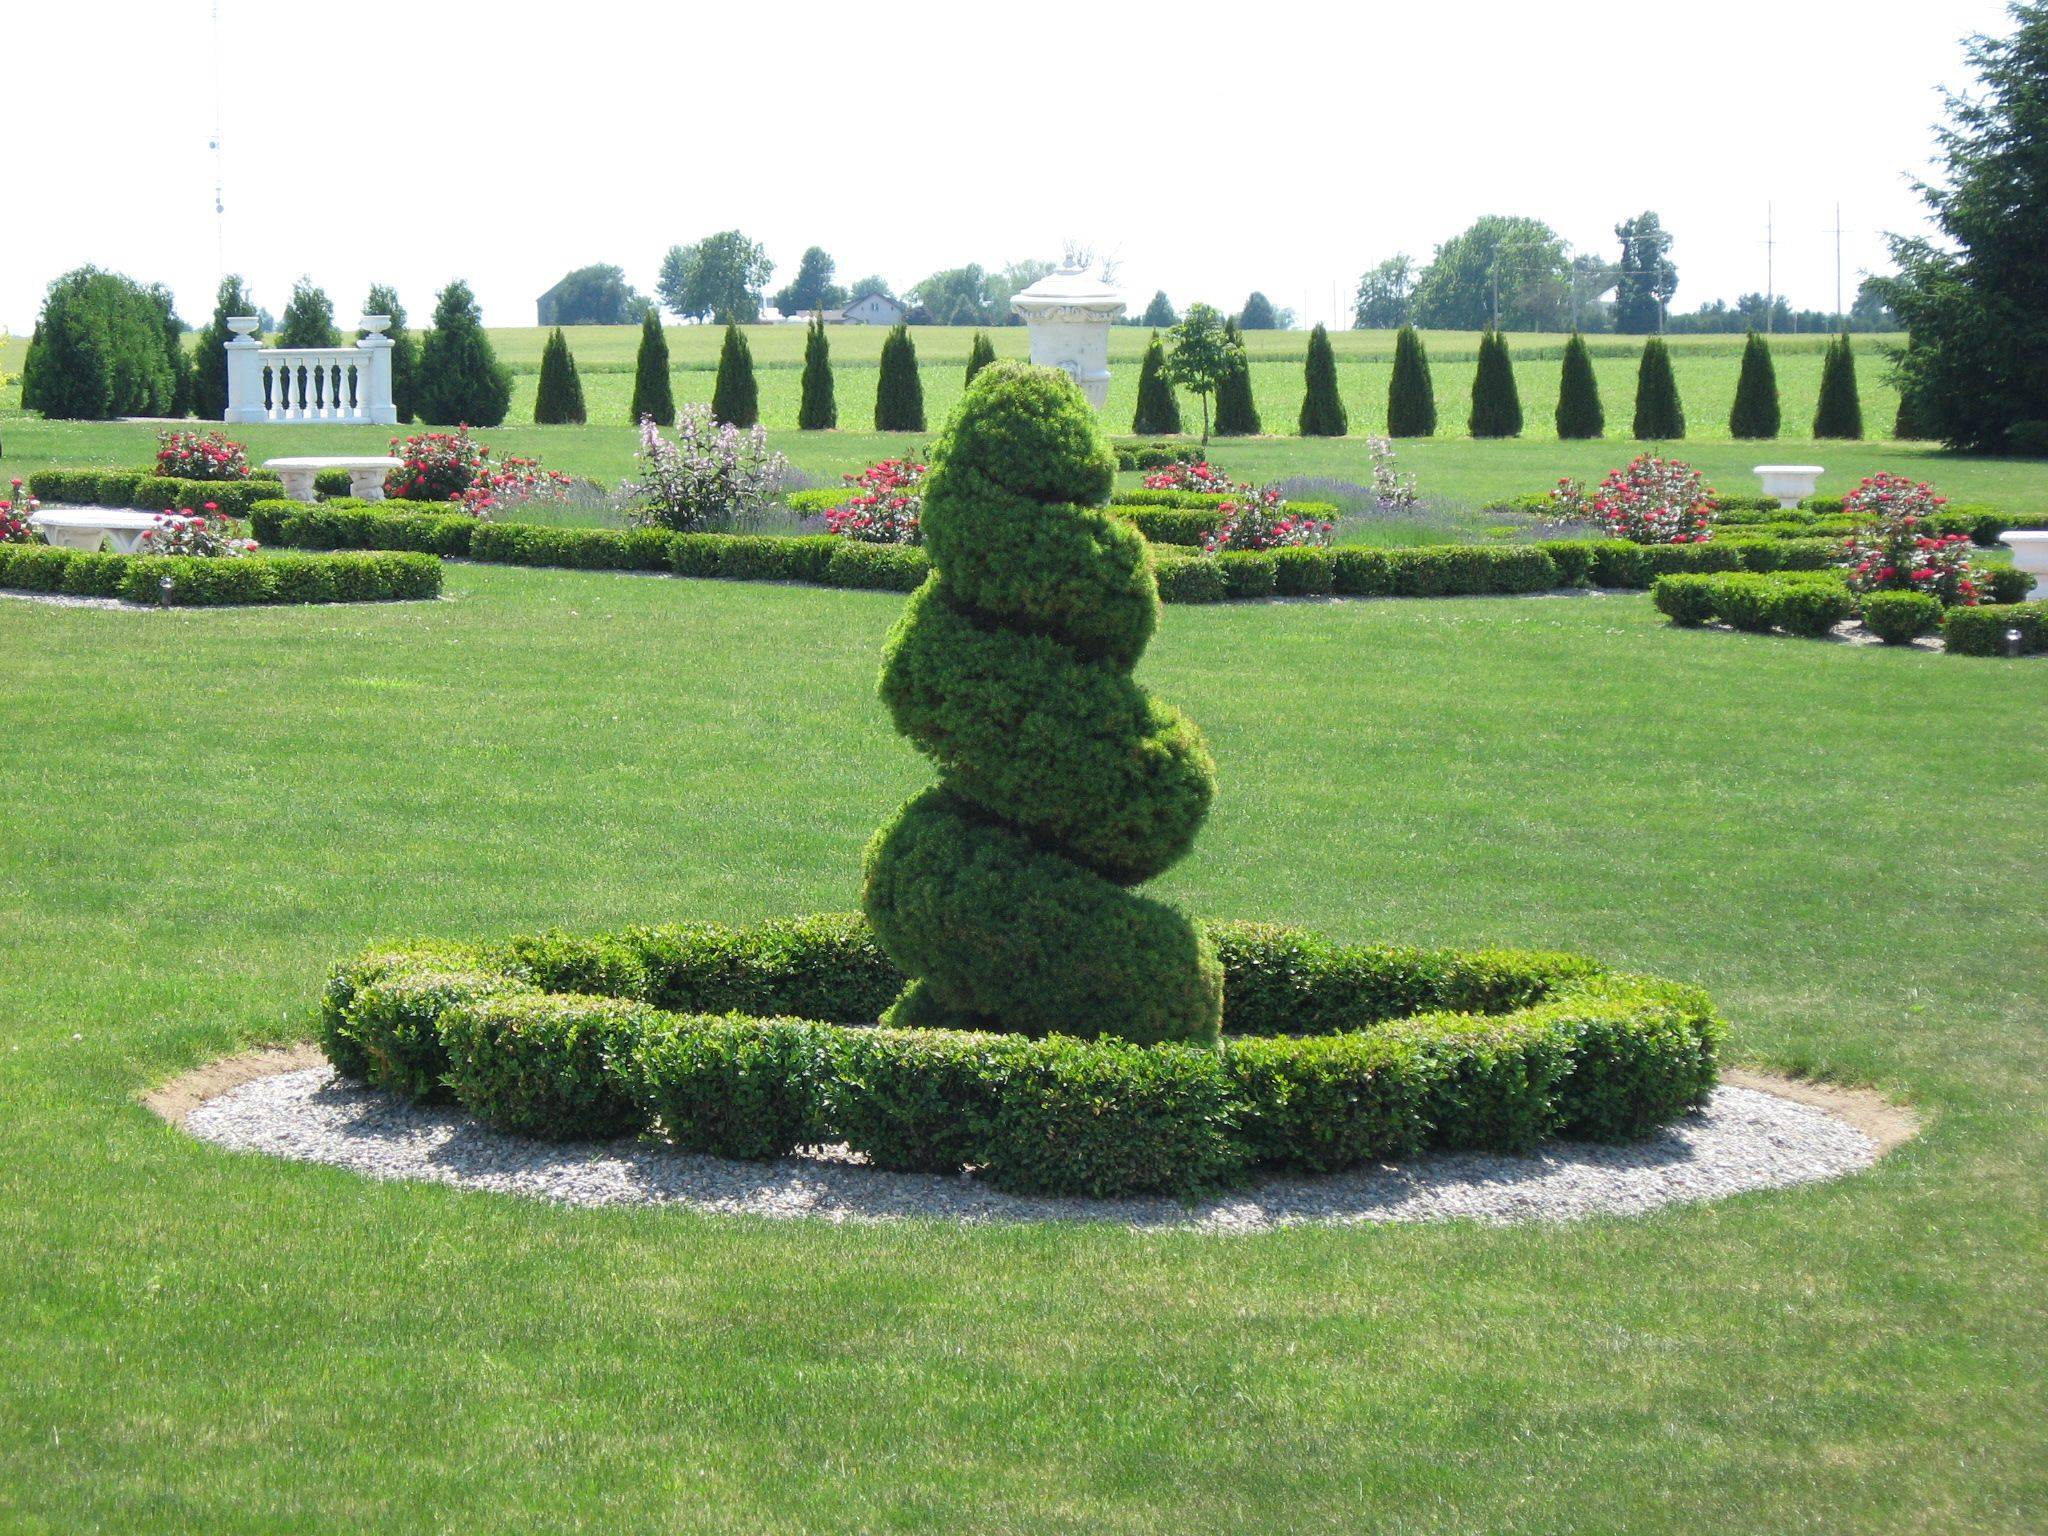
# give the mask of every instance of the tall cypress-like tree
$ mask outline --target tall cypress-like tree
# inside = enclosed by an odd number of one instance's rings
[[[977,373],[984,367],[995,360],[996,355],[991,341],[985,333],[977,330],[973,336],[966,366],[965,382],[971,385]]]
[[[1751,329],[1745,343],[1730,421],[1731,437],[1748,440],[1777,438],[1781,425],[1781,413],[1773,363],[1768,345],[1761,333]]]
[[[562,328],[556,327],[543,348],[534,415],[537,424],[584,424],[587,418],[584,395],[579,376]]]
[[[827,430],[836,427],[837,419],[834,383],[829,361],[829,344],[822,316],[814,316],[807,329],[797,426],[803,430]]]
[[[1686,436],[1686,421],[1667,347],[1662,338],[1653,336],[1646,342],[1639,367],[1632,434],[1635,439],[1646,441],[1681,441]]]
[[[381,284],[372,284],[364,302],[363,314],[389,316],[390,324],[383,333],[392,343],[391,352],[392,399],[400,423],[412,423],[415,415],[416,380],[419,351],[418,342],[408,331],[406,312],[394,288]]]
[[[1509,350],[1504,335],[1498,331],[1489,331],[1481,335],[1467,427],[1474,438],[1507,438],[1519,436],[1523,428],[1523,414]]]
[[[923,396],[914,343],[905,324],[899,322],[885,339],[881,352],[874,420],[876,429],[886,431],[924,431],[926,427]]]
[[[1231,356],[1231,365],[1218,388],[1213,433],[1217,436],[1253,436],[1262,433],[1262,422],[1253,397],[1248,360],[1237,323],[1233,320],[1226,323],[1225,332]]]
[[[1137,389],[1137,403],[1132,430],[1141,435],[1179,435],[1183,429],[1177,396],[1165,375],[1165,351],[1158,333],[1154,330],[1142,360]]]
[[[1434,436],[1437,425],[1437,414],[1430,368],[1422,339],[1413,326],[1403,326],[1397,334],[1388,398],[1388,431],[1390,436],[1400,438]]]
[[[459,279],[450,283],[437,298],[433,327],[423,341],[418,367],[417,410],[422,420],[437,425],[497,426],[506,418],[511,396],[511,373],[498,361],[481,321],[480,310],[468,285]]]
[[[1863,435],[1863,420],[1856,378],[1853,351],[1849,335],[1845,330],[1837,334],[1830,344],[1824,359],[1819,399],[1813,424],[1813,436],[1817,439],[1860,440]]]
[[[1309,337],[1305,370],[1305,395],[1298,422],[1300,435],[1342,437],[1348,433],[1348,417],[1340,395],[1333,349],[1324,326],[1317,323]]]
[[[190,384],[193,415],[217,422],[224,420],[228,404],[226,345],[234,336],[225,323],[230,316],[250,316],[259,312],[240,275],[231,274],[221,279],[211,320],[197,332]],[[26,396],[23,402],[24,409],[31,408]]]
[[[650,305],[643,315],[643,327],[636,360],[635,378],[630,411],[631,420],[637,424],[642,418],[652,418],[658,426],[673,426],[677,414],[672,390],[668,348],[657,310]]]
[[[716,421],[743,428],[752,428],[759,420],[758,388],[753,366],[750,345],[736,323],[728,322],[724,335],[711,404]]]
[[[1604,413],[1589,352],[1582,336],[1574,330],[1565,348],[1555,420],[1557,435],[1562,440],[1598,439],[1604,435]]]

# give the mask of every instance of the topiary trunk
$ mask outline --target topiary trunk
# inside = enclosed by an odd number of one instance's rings
[[[1770,439],[1779,436],[1781,413],[1773,363],[1767,342],[1760,333],[1751,330],[1745,343],[1730,421],[1731,437],[1746,440]]]
[[[1510,438],[1519,436],[1523,428],[1523,414],[1509,350],[1504,335],[1498,331],[1488,331],[1481,336],[1467,427],[1474,438]]]
[[[881,353],[874,421],[877,431],[924,431],[926,425],[922,390],[914,343],[905,324],[899,322],[885,339]]]
[[[982,368],[995,360],[996,356],[992,343],[985,333],[977,330],[972,339],[965,374],[965,382],[970,385]]]
[[[1581,335],[1574,331],[1565,348],[1555,420],[1557,435],[1562,440],[1598,439],[1604,435],[1604,412],[1589,351]]]
[[[1157,589],[1143,537],[1104,511],[1116,464],[1079,389],[1062,372],[1005,361],[982,372],[947,426],[925,483],[922,527],[933,574],[909,601],[887,644],[880,692],[898,728],[939,765],[942,782],[911,799],[878,831],[865,852],[862,903],[880,945],[913,980],[882,1023],[1213,1043],[1221,1025],[1221,971],[1211,945],[1179,910],[1126,889],[1164,872],[1190,848],[1213,795],[1213,767],[1199,732],[1183,714],[1150,698],[1129,675],[1157,622]]]
[[[667,344],[656,310],[651,307],[643,315],[643,328],[637,357],[630,415],[635,425],[644,418],[652,418],[659,426],[673,426],[677,413],[673,397]]]
[[[719,422],[749,429],[758,423],[759,416],[758,390],[748,341],[736,324],[728,322],[723,340],[711,404],[714,418]]]
[[[1817,439],[1860,440],[1863,435],[1863,421],[1850,336],[1842,331],[1831,341],[1824,360],[1819,399],[1813,424],[1813,436]]]
[[[1686,436],[1686,421],[1667,346],[1661,337],[1652,337],[1645,344],[1639,369],[1632,432],[1635,439],[1647,441],[1681,441]]]
[[[837,426],[834,382],[829,361],[829,343],[822,318],[814,318],[807,329],[798,418],[798,427],[803,430],[828,430]]]
[[[1339,390],[1333,349],[1324,326],[1318,323],[1310,333],[1305,370],[1305,395],[1298,422],[1300,435],[1342,437],[1348,433],[1348,418]]]
[[[1213,430],[1214,436],[1223,437],[1260,435],[1262,424],[1252,393],[1248,362],[1236,321],[1226,323],[1226,335],[1230,343],[1231,365],[1218,385]]]
[[[1178,400],[1170,382],[1165,377],[1165,351],[1159,335],[1154,330],[1143,358],[1137,386],[1137,402],[1132,431],[1142,435],[1179,435],[1183,428]]]
[[[581,382],[563,332],[558,326],[551,334],[544,348],[538,382],[534,418],[536,424],[583,424],[586,420],[586,407]]]
[[[1413,326],[1403,326],[1397,335],[1388,402],[1388,431],[1391,438],[1433,437],[1437,424],[1437,414],[1430,368],[1422,340]]]

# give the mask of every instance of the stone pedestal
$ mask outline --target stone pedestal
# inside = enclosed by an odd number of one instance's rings
[[[1013,297],[1012,308],[1024,321],[1029,335],[1030,359],[1035,364],[1062,369],[1073,377],[1092,406],[1100,411],[1105,402],[1110,375],[1107,354],[1110,325],[1126,309],[1120,294],[1079,267],[1064,266]]]

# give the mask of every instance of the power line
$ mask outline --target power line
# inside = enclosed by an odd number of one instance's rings
[[[214,162],[218,278],[224,282],[226,275],[223,140],[223,97],[219,2],[212,0],[211,13],[212,68],[214,95],[214,126],[209,146]]]

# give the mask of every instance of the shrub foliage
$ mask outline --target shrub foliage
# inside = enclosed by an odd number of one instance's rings
[[[1388,434],[1396,438],[1434,436],[1437,425],[1437,413],[1431,375],[1423,341],[1414,326],[1404,326],[1397,334],[1388,401]]]
[[[1748,440],[1772,439],[1778,436],[1781,424],[1781,411],[1773,363],[1768,344],[1762,334],[1753,330],[1749,334],[1742,354],[1736,391],[1730,417],[1731,437]]]
[[[563,331],[557,326],[544,346],[537,389],[534,419],[538,424],[583,424],[586,420],[586,409],[582,386]]]
[[[1582,335],[1574,331],[1567,344],[1563,358],[1559,397],[1554,418],[1558,437],[1562,440],[1598,439],[1604,435],[1605,417],[1590,354]]]
[[[1487,331],[1480,339],[1468,424],[1472,436],[1476,438],[1508,438],[1520,436],[1523,427],[1523,415],[1510,352],[1504,334],[1498,331]]]
[[[1651,337],[1645,344],[1639,368],[1632,429],[1633,438],[1642,441],[1678,441],[1686,436],[1686,421],[1667,345],[1661,337]]]
[[[512,380],[508,369],[498,361],[483,326],[479,308],[467,283],[456,279],[438,295],[433,326],[422,342],[418,364],[416,409],[421,420],[431,424],[488,427],[502,423],[509,407]]]
[[[669,352],[657,310],[650,306],[643,315],[642,332],[636,356],[635,377],[629,415],[633,425],[650,418],[663,427],[673,425],[677,414],[672,389]]]
[[[800,392],[798,424],[800,430],[831,430],[838,424],[834,383],[829,357],[829,342],[823,318],[814,316],[807,328]]]
[[[924,431],[926,424],[922,388],[918,370],[915,345],[905,324],[899,322],[885,339],[881,351],[874,420],[876,429],[886,431]]]
[[[1300,435],[1342,437],[1348,432],[1348,418],[1339,390],[1334,352],[1324,326],[1317,324],[1309,336],[1305,369],[1305,395],[1298,422]],[[1140,431],[1153,430],[1141,427]]]
[[[1142,359],[1137,388],[1137,401],[1132,430],[1139,435],[1178,435],[1183,429],[1178,399],[1165,373],[1166,355],[1159,333],[1154,331]]]
[[[1863,436],[1864,428],[1855,370],[1854,354],[1849,335],[1844,331],[1832,339],[1824,359],[1819,398],[1813,425],[1813,436],[1817,439],[1860,440]]]
[[[749,343],[737,324],[728,322],[723,338],[712,398],[713,417],[720,423],[745,428],[755,427],[759,419],[758,387]]]

